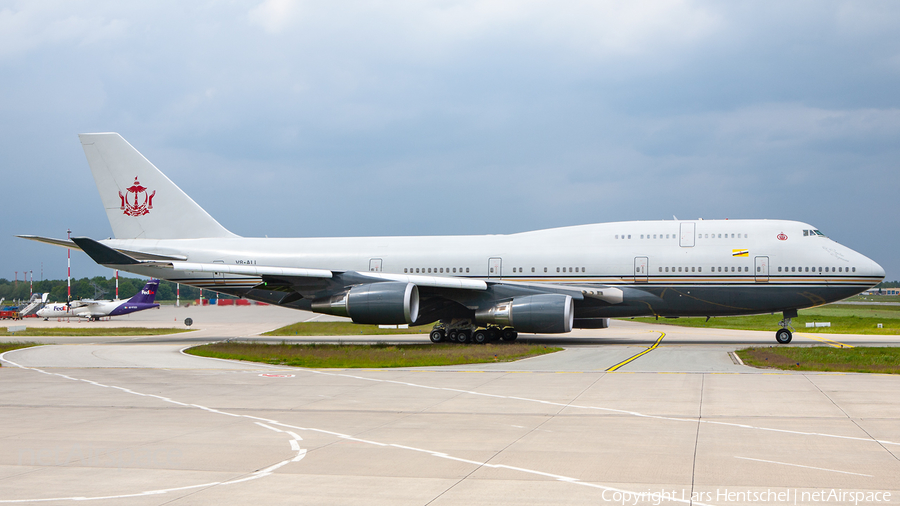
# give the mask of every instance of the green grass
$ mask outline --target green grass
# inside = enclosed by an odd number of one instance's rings
[[[792,319],[792,326],[799,332],[831,334],[853,334],[896,335],[900,334],[900,306],[864,306],[833,304],[799,311],[799,317]],[[634,318],[635,321],[690,327],[772,331],[779,329],[778,322],[783,318],[779,312],[773,315],[718,317],[711,318],[707,323],[706,318],[680,318],[674,319]],[[831,327],[821,327],[805,328],[807,322],[831,322]],[[883,328],[877,328],[878,323],[882,324]]]
[[[12,350],[42,345],[40,344],[42,343],[30,342],[12,341],[14,342],[0,342],[0,354],[7,352]]]
[[[788,370],[851,372],[900,374],[900,347],[858,347],[850,348],[816,347],[779,346],[778,347],[748,348],[736,352],[745,364],[757,367],[769,367]]]
[[[378,368],[435,366],[481,363],[507,362],[558,351],[562,348],[510,343],[479,345],[429,344],[397,345],[378,344],[374,345],[275,344],[223,342],[190,348],[184,352],[199,356],[260,362],[269,364],[313,368]]]
[[[130,327],[108,328],[67,328],[61,327],[47,328],[29,327],[24,331],[19,331],[12,334],[5,329],[0,332],[0,338],[5,337],[44,337],[63,336],[70,337],[93,336],[143,336],[172,334],[191,331],[196,329],[168,328],[150,328]]]
[[[845,299],[845,301],[864,302],[900,302],[900,296],[894,295],[858,295]]]
[[[356,335],[382,335],[405,334],[426,334],[430,333],[430,328],[423,326],[405,329],[383,329],[375,325],[367,325],[348,322],[302,322],[283,327],[263,334],[267,336],[333,336]]]

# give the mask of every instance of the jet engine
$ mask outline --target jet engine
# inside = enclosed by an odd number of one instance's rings
[[[418,316],[419,308],[419,296],[417,286],[411,283],[393,282],[382,282],[355,286],[338,294],[313,300],[311,306],[312,312],[348,317],[356,323],[375,324],[409,324],[414,323]]]
[[[528,296],[516,297],[510,300],[499,303],[489,308],[476,311],[475,318],[478,323],[498,325],[502,327],[514,327],[518,332],[537,333],[566,333],[572,331],[574,318],[574,304],[571,296],[560,294],[542,294]]]

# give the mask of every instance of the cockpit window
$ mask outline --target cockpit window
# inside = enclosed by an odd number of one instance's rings
[[[812,230],[806,229],[808,230],[803,230],[803,236],[816,236],[825,237],[825,236],[821,231],[817,230]]]

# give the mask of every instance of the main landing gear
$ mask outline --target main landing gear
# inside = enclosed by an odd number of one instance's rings
[[[789,327],[793,328],[791,325],[791,319],[797,317],[797,310],[785,310],[783,313],[783,319],[778,323],[782,328],[776,332],[776,341],[780,344],[787,344],[791,342],[792,338],[792,331],[787,329]]]
[[[489,326],[485,328],[479,328],[470,321],[466,320],[455,320],[449,323],[443,321],[436,324],[430,334],[430,338],[433,343],[438,343],[448,341],[462,344],[467,343],[484,344],[488,342],[497,340],[514,341],[518,335],[517,331],[512,327],[502,328],[494,326]]]

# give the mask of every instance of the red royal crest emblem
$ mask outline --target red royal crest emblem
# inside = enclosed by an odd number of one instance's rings
[[[788,238],[787,234],[786,236],[783,232],[777,235],[777,239],[781,241],[784,241],[788,239]]]
[[[147,189],[140,184],[137,177],[135,177],[134,183],[131,187],[127,188],[125,195],[119,190],[119,195],[121,202],[121,209],[125,215],[132,216],[140,216],[148,214],[152,208],[152,201],[156,191],[148,195]]]

